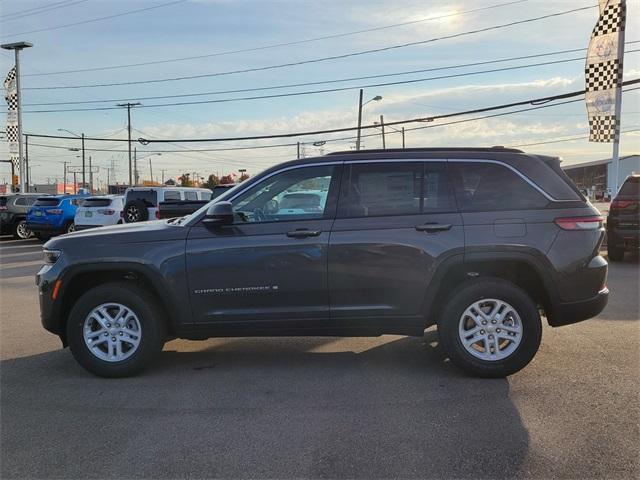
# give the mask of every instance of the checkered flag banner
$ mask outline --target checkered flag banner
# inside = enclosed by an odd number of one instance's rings
[[[8,106],[7,115],[7,123],[6,128],[9,151],[10,158],[17,172],[20,168],[19,155],[18,111],[18,98],[16,76],[16,70],[15,65],[8,73],[4,81],[5,97]]]
[[[626,0],[599,0],[600,14],[592,33],[589,45],[585,68],[585,95],[590,128],[589,142],[612,142],[618,140],[620,122],[616,115],[615,107],[617,90],[622,88],[623,66],[623,59],[619,57],[619,48],[620,34],[624,32],[626,19]]]

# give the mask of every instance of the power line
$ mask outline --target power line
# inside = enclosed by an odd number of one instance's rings
[[[564,15],[594,8],[595,4],[591,6],[582,7],[537,17],[471,30],[425,40],[405,43],[361,51],[319,58],[262,67],[257,67],[225,72],[155,79],[123,82],[64,86],[31,87],[22,90],[47,90],[85,88],[93,88],[168,82],[221,76],[234,74],[268,70],[348,58],[398,49],[411,46],[422,45],[439,41],[467,36],[510,27]]]
[[[124,12],[117,14],[81,21],[68,24],[22,32],[6,34],[2,37],[9,37],[37,33],[54,30],[96,22],[124,16],[151,10],[185,2],[187,0],[175,0],[170,2],[152,6],[134,10]]]
[[[417,118],[385,123],[390,126],[421,122],[431,122],[441,119],[486,112],[526,105],[535,105],[535,106],[523,109],[439,124],[409,128],[405,131],[410,131],[444,126],[491,118],[557,106],[582,101],[582,99],[569,100],[564,102],[548,104],[553,101],[584,95],[585,91],[581,90],[558,95],[528,100],[458,112],[427,117]],[[289,138],[299,136],[316,136],[357,130],[359,127],[345,127],[343,128],[306,132],[300,132],[257,136],[220,138],[196,139],[139,139],[140,143],[147,145],[151,143],[168,143],[173,144],[182,143],[236,141],[259,140],[281,138]],[[292,143],[269,145],[260,145],[248,147],[232,147],[220,149],[206,149],[188,150],[194,152],[230,151],[237,150],[271,148],[290,146],[295,146],[298,142]],[[75,137],[29,133],[29,137],[76,140]],[[125,139],[95,138],[85,137],[85,140],[102,141],[128,141]],[[327,142],[334,142],[351,140],[355,137],[344,137],[325,140]],[[640,78],[623,82],[623,86],[632,85],[640,83]],[[367,125],[360,127],[364,130],[377,128],[377,125]],[[170,150],[147,150],[151,152],[175,152]],[[66,148],[57,146],[34,144],[40,146],[45,146],[53,148]],[[624,92],[639,90],[640,87],[626,89]],[[364,138],[379,135],[374,133],[361,136]],[[125,150],[110,150],[114,151],[127,151]]]
[[[139,101],[191,97],[260,91],[337,83],[378,78],[382,78],[453,69],[507,62],[576,52],[587,50],[583,48],[578,48],[551,52],[477,62],[439,67],[383,74],[328,80],[250,88],[185,94],[126,98],[79,101],[33,103],[22,105],[29,106],[80,105],[88,104],[121,102],[134,100]],[[451,78],[458,76],[465,76],[473,74],[491,73],[497,71],[503,71],[511,69],[518,69],[553,64],[553,63],[542,63],[508,67],[504,69],[489,70],[452,75],[410,80],[409,82],[415,82]],[[355,89],[394,85],[398,82],[361,86],[347,87],[344,89]],[[585,57],[560,60],[557,63],[585,60]],[[640,41],[632,41],[625,44],[640,43]],[[625,53],[632,53],[640,50],[630,50]],[[327,93],[326,89],[316,93]],[[307,92],[301,92],[297,94],[304,94]]]
[[[297,45],[324,40],[339,38],[388,29],[463,15],[522,3],[531,0],[518,0],[447,14],[399,23],[349,32],[316,37],[295,41],[278,43],[254,47],[246,48],[193,56],[127,64],[61,71],[22,75],[23,77],[32,76],[38,76],[99,71],[153,65],[192,60],[257,51],[280,47]]]
[[[277,94],[251,96],[220,99],[152,104],[148,104],[138,107],[144,109],[148,108],[169,107],[197,105],[259,100],[293,97],[300,96],[318,94],[333,93],[352,90],[383,87],[411,84],[444,79],[464,77],[483,74],[500,72],[566,63],[576,61],[584,61],[583,56],[578,58],[538,63],[519,66],[506,67],[472,72],[469,72],[417,79],[343,87]],[[27,110],[22,113],[50,113],[71,112],[100,111],[117,109],[117,107],[92,107],[88,108],[56,109],[34,110]],[[640,51],[640,50],[631,50],[626,53],[630,53]]]
[[[559,143],[571,141],[588,139],[590,137],[588,136],[578,136],[565,138],[554,140],[542,141],[540,142],[528,143],[513,145],[509,145],[508,147],[516,148],[521,147],[534,146],[548,144]],[[640,131],[640,128],[626,130],[619,132],[622,134],[635,132]]]
[[[57,2],[47,5],[39,7],[35,7],[17,12],[9,13],[2,16],[2,21],[5,22],[43,13],[62,8],[70,7],[71,6],[88,1],[89,0],[66,0]]]

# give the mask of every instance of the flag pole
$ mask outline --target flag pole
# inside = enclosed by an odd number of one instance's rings
[[[612,167],[614,179],[613,184],[612,198],[617,194],[620,186],[619,169],[619,148],[621,125],[621,114],[623,70],[624,60],[625,32],[625,28],[621,28],[618,37],[618,43],[617,47],[620,69],[619,82],[616,89],[615,100],[615,109],[614,113],[615,117],[615,131],[612,154]]]

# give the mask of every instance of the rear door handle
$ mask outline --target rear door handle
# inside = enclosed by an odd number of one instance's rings
[[[317,230],[313,230],[301,229],[300,230],[296,230],[292,231],[286,233],[287,236],[291,238],[295,238],[300,239],[310,237],[315,237],[320,235],[321,231]]]
[[[430,233],[450,230],[452,226],[451,224],[444,224],[430,223],[418,225],[414,228],[418,231],[422,231]]]

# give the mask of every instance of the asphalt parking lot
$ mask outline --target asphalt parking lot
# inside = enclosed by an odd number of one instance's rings
[[[2,478],[184,478],[188,477],[287,478],[638,478],[640,474],[640,366],[639,261],[637,255],[610,266],[609,285],[612,293],[608,307],[598,318],[558,329],[545,327],[540,352],[529,366],[509,379],[487,380],[467,377],[448,363],[438,347],[434,330],[421,339],[392,336],[373,338],[343,338],[219,339],[200,342],[169,341],[159,362],[140,377],[118,380],[99,379],[83,371],[58,341],[40,327],[34,275],[41,263],[40,241],[0,241],[0,352],[1,446],[0,471]]]

